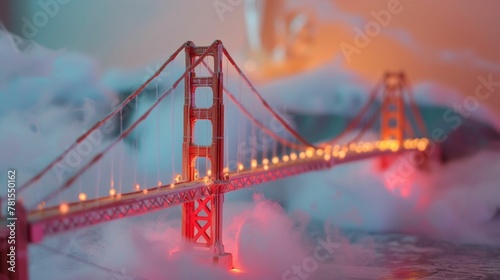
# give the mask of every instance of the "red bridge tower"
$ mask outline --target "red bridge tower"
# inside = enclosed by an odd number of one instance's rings
[[[202,77],[197,77],[194,68],[189,72],[185,79],[184,129],[183,152],[183,170],[182,174],[183,180],[190,181],[196,180],[196,158],[209,158],[210,164],[213,194],[205,198],[183,204],[182,211],[183,216],[182,223],[182,233],[188,248],[199,247],[207,247],[213,255],[213,261],[228,268],[232,268],[232,255],[225,252],[222,242],[222,215],[224,195],[220,191],[221,184],[225,184],[224,171],[224,115],[223,92],[223,76],[222,69],[223,47],[222,42],[216,41],[215,46],[208,54],[214,61],[212,76]],[[200,120],[209,120],[212,125],[212,140],[210,145],[206,146],[195,145],[195,123]],[[195,98],[196,88],[207,87],[212,88],[213,98],[212,106],[208,108],[198,108],[195,104]],[[186,63],[186,68],[188,68],[207,51],[209,47],[197,47],[191,41],[185,49]]]

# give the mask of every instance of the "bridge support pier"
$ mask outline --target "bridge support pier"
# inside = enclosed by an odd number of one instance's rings
[[[208,77],[197,77],[195,70],[191,69],[185,79],[184,129],[183,152],[183,180],[190,181],[196,180],[196,158],[208,158],[210,162],[210,167],[212,184],[211,195],[202,199],[182,204],[182,234],[187,246],[192,249],[207,248],[212,257],[213,262],[229,269],[232,268],[232,255],[225,252],[222,240],[222,219],[224,195],[220,192],[220,187],[226,180],[224,173],[224,115],[223,92],[223,76],[222,69],[223,47],[222,42],[216,40],[215,47],[210,50],[206,47],[196,47],[191,41],[185,49],[186,69],[192,66],[208,49],[208,56],[213,57],[213,75]],[[195,123],[200,120],[209,120],[212,125],[212,139],[211,144],[203,146],[197,145],[195,139]],[[195,105],[196,89],[201,87],[211,88],[213,96],[211,108],[200,108]]]

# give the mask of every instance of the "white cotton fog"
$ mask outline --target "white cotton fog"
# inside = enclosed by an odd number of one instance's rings
[[[113,222],[108,225],[99,226],[81,231],[76,234],[71,233],[48,239],[43,243],[48,246],[59,248],[65,252],[87,259],[104,267],[116,268],[120,273],[104,271],[73,262],[64,255],[47,258],[47,251],[34,245],[29,254],[37,261],[31,267],[30,272],[37,279],[115,279],[170,279],[256,279],[275,279],[281,277],[280,273],[292,265],[295,260],[303,258],[306,254],[302,250],[300,232],[292,230],[293,224],[292,220],[272,202],[258,199],[255,203],[227,203],[225,234],[227,250],[239,256],[234,264],[247,273],[241,274],[214,267],[195,256],[187,254],[171,254],[179,249],[180,239],[180,230],[177,209],[169,209],[142,219],[136,218]],[[56,269],[58,273],[43,273],[47,266]],[[276,246],[276,251],[269,252],[270,246]]]
[[[274,279],[281,279],[284,272],[310,255],[317,243],[311,234],[332,236],[340,244],[335,263],[347,266],[370,259],[370,252],[361,251],[344,239],[338,229],[421,234],[448,241],[500,246],[500,225],[493,218],[500,207],[500,192],[498,188],[499,152],[483,151],[470,157],[425,169],[416,169],[395,185],[388,183],[386,174],[381,173],[375,159],[336,167],[328,171],[307,174],[228,194],[224,208],[224,241],[227,251],[233,253],[235,266],[242,272],[229,272],[206,264],[193,255],[175,254],[180,244],[180,211],[178,207],[139,217],[116,221],[48,238],[42,244],[29,247],[31,279]],[[82,133],[111,110],[125,80],[138,87],[137,83],[119,73],[104,77],[97,63],[89,58],[63,51],[55,52],[34,45],[20,50],[16,39],[5,33],[0,33],[0,99],[0,144],[1,169],[17,168],[19,183],[26,181],[45,166]],[[115,185],[124,191],[132,190],[133,183],[139,181],[144,185],[155,185],[157,180],[170,181],[172,167],[180,173],[180,152],[171,153],[181,142],[182,91],[178,90],[172,101],[169,96],[159,112],[146,121],[139,132],[130,136],[141,140],[138,148],[124,141],[106,158],[60,199],[68,199],[85,190],[92,197],[106,195],[109,189],[109,178],[101,178],[112,170],[117,170]],[[361,107],[372,84],[355,73],[345,71],[333,63],[326,66],[333,71],[313,71],[258,87],[272,104],[281,110],[296,109],[308,114],[333,112],[351,114]],[[59,183],[56,172],[24,194],[25,204],[32,209],[36,201]],[[230,148],[235,149],[237,139],[250,133],[238,129],[237,118],[232,118],[227,127]],[[96,146],[95,153],[115,136],[104,133],[101,146]],[[142,113],[152,101],[144,99],[137,107]],[[179,64],[170,70],[174,79],[183,65]],[[0,179],[5,181],[6,175],[2,173]],[[140,72],[136,79],[142,81]],[[394,165],[392,171],[401,165]]]
[[[99,80],[100,76],[99,68],[96,62],[79,54],[48,50],[33,43],[29,43],[0,30],[0,53],[2,64],[0,75],[0,92],[2,100],[0,104],[1,111],[0,116],[0,137],[2,165],[4,169],[16,167],[19,171],[18,181],[25,182],[76,139],[84,130],[104,116],[110,108],[109,104],[114,94],[109,88],[103,87]],[[1,174],[0,178],[5,179],[6,174]]]

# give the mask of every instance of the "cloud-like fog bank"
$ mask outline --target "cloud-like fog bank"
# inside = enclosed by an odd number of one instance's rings
[[[497,181],[500,161],[498,152],[481,152],[472,157],[451,163],[445,166],[433,166],[431,170],[418,170],[399,180],[394,185],[388,175],[408,162],[404,156],[397,160],[393,167],[384,173],[380,173],[377,160],[337,167],[319,174],[308,174],[303,176],[295,183],[304,187],[294,188],[294,193],[286,202],[286,206],[289,211],[305,211],[313,218],[330,221],[339,227],[363,230],[389,232],[400,232],[414,234],[422,234],[435,238],[449,241],[500,246],[498,216],[500,192]]]
[[[104,116],[110,108],[109,102],[114,96],[114,92],[100,83],[99,67],[95,61],[76,53],[53,52],[31,42],[27,42],[4,31],[0,30],[0,59],[3,65],[0,72],[0,96],[3,100],[0,104],[0,147],[0,156],[4,159],[1,164],[2,168],[19,168],[18,183],[25,182],[70,144],[88,127]],[[5,174],[1,174],[0,179],[6,179]],[[0,194],[4,194],[7,189],[1,189]]]
[[[208,260],[194,253],[184,252],[179,254],[180,236],[180,224],[178,209],[171,209],[152,215],[145,219],[133,218],[119,221],[83,230],[77,233],[69,233],[47,239],[42,246],[32,246],[29,251],[33,261],[30,270],[33,279],[115,279],[186,279],[277,279],[294,264],[300,263],[307,254],[303,228],[296,227],[296,222],[286,214],[279,205],[260,196],[256,196],[254,203],[227,203],[225,213],[227,218],[224,230],[226,249],[233,253],[237,271],[227,271],[221,268],[213,267]],[[43,246],[53,248],[107,268],[115,269],[116,272],[102,270],[62,255],[59,256],[49,252]],[[50,267],[51,273],[44,272]],[[123,278],[119,278],[120,273]]]

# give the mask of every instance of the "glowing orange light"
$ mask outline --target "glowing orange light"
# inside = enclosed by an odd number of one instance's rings
[[[241,273],[242,271],[236,268],[234,268],[230,270],[232,271],[230,272],[237,273]]]
[[[305,159],[306,158],[306,154],[304,152],[300,152],[299,155],[300,159]]]
[[[269,169],[268,165],[264,165],[264,170],[268,170]]]
[[[309,159],[310,158],[314,155],[314,148],[308,148],[306,151],[306,155]]]
[[[412,140],[412,146],[413,148],[417,148],[418,146],[418,144],[420,140],[417,138],[416,138]]]
[[[391,151],[395,152],[398,151],[400,146],[399,142],[395,141],[393,141],[390,145],[390,147]]]
[[[79,196],[78,195],[80,201],[85,201],[87,199],[87,195],[84,193],[80,193]]]
[[[240,171],[244,170],[244,165],[241,163],[239,163],[238,166],[238,170]]]
[[[146,190],[145,188],[143,191],[143,194],[147,194],[148,192],[147,188]]]
[[[212,175],[212,171],[210,170],[207,171],[207,176],[211,176]]]
[[[286,162],[288,162],[290,158],[288,155],[284,155],[283,157],[283,161]]]
[[[279,158],[277,157],[273,157],[272,159],[272,163],[275,164],[279,163]]]
[[[372,150],[372,144],[370,143],[364,143],[362,146],[362,151],[364,152],[368,152]]]
[[[333,148],[331,147],[333,146],[328,145],[330,146],[328,146],[324,149],[324,153],[328,153],[331,154]]]
[[[175,184],[173,183],[172,184],[171,182],[170,187],[172,190],[175,186]]]
[[[162,182],[160,181],[158,181],[158,186],[162,186]]]
[[[380,149],[381,151],[385,151],[388,147],[389,145],[387,141],[381,141],[380,145]]]
[[[256,168],[258,164],[257,161],[258,160],[252,159],[251,162],[251,166],[252,168]]]
[[[140,190],[140,185],[138,184],[135,185],[135,190],[138,191]]]
[[[318,156],[322,156],[324,153],[325,152],[321,149],[320,149],[316,150],[317,157]]]
[[[290,158],[293,162],[294,161],[297,159],[297,154],[296,153],[292,153],[290,156]]]
[[[60,203],[59,209],[62,214],[65,214],[69,212],[69,205],[66,203],[62,203],[61,205]]]
[[[328,153],[324,155],[324,159],[325,161],[329,161],[331,159],[331,155]]]
[[[339,158],[341,159],[345,158],[346,154],[347,153],[343,150],[342,149],[339,153]]]
[[[349,146],[349,150],[354,151],[356,148],[356,144],[355,143],[351,143]]]
[[[403,143],[404,148],[407,149],[411,149],[412,147],[412,145],[411,140],[405,140]]]
[[[268,165],[269,164],[269,160],[266,158],[265,157],[262,161],[263,166],[264,165]]]
[[[109,195],[112,196],[114,196],[116,194],[116,190],[113,188],[112,187],[109,191]]]
[[[428,140],[424,138],[425,139],[422,139],[418,142],[417,147],[419,151],[423,151],[427,148],[428,144]]]

